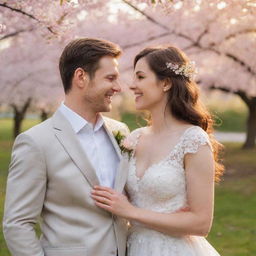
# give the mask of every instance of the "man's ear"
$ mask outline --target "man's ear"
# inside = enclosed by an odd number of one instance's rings
[[[78,87],[82,89],[83,88],[88,84],[89,80],[89,76],[87,72],[81,68],[77,68],[74,73],[74,78]]]
[[[163,85],[163,91],[166,92],[171,89],[172,85],[171,81],[168,77],[168,79],[164,80]]]

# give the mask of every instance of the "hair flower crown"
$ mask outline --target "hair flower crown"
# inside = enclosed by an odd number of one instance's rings
[[[185,64],[181,65],[180,65],[176,63],[168,62],[166,62],[166,67],[173,71],[175,74],[184,76],[190,79],[193,79],[195,74],[197,73],[197,71],[195,67],[195,62],[193,61],[191,61]]]

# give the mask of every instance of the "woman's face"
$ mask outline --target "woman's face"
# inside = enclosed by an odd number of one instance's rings
[[[163,82],[159,81],[156,76],[156,75],[150,68],[145,58],[140,58],[135,66],[133,83],[130,87],[130,89],[134,92],[135,96],[135,101],[136,109],[139,110],[147,110],[151,111],[151,110],[159,105],[165,103],[164,98],[165,93],[163,89]]]

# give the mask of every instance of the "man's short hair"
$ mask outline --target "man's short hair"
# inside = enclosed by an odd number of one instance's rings
[[[121,53],[121,50],[119,46],[111,42],[105,40],[92,38],[83,38],[77,39],[72,41],[67,45],[63,51],[59,61],[59,68],[62,81],[64,88],[66,94],[71,88],[72,80],[75,70],[79,67],[83,69],[88,73],[90,78],[93,78],[96,71],[99,67],[99,61],[102,57],[106,56],[119,57]]]

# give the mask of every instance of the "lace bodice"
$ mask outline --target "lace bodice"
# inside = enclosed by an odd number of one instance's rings
[[[160,212],[173,212],[186,206],[187,202],[186,193],[186,186],[184,164],[184,156],[188,153],[196,153],[201,145],[205,145],[207,144],[211,147],[208,135],[203,129],[197,126],[192,126],[185,130],[175,147],[171,150],[169,154],[159,162],[152,165],[145,171],[144,175],[140,178],[136,176],[136,158],[133,154],[130,159],[128,178],[126,186],[126,189],[129,195],[131,202],[138,207]],[[134,146],[134,151],[144,128],[141,128],[134,131],[130,136]]]
[[[146,170],[141,178],[136,177],[136,158],[134,154],[130,157],[128,178],[126,188],[132,204],[142,208],[164,213],[169,213],[174,212],[186,206],[187,206],[186,183],[184,164],[184,156],[189,153],[196,153],[201,145],[208,145],[212,149],[208,135],[204,130],[197,126],[192,126],[185,131],[174,148],[169,153],[167,156],[157,163],[153,164]],[[127,243],[127,255],[130,256],[219,256],[218,252],[212,247],[204,237],[194,236],[173,237],[146,227],[136,222],[132,221]],[[144,128],[141,128],[134,131],[128,138],[135,152],[136,147]]]

